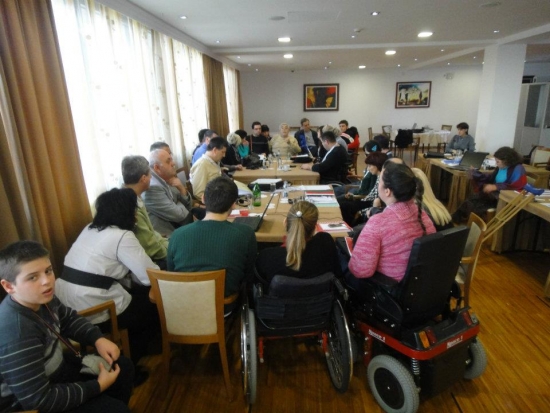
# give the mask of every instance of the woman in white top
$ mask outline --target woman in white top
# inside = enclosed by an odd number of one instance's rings
[[[65,259],[63,273],[56,282],[56,295],[66,305],[79,311],[113,299],[115,303],[120,329],[128,328],[130,339],[132,358],[136,363],[144,354],[147,343],[154,332],[159,330],[158,314],[156,308],[148,299],[148,287],[150,283],[146,272],[147,268],[159,268],[147,255],[132,231],[136,221],[137,196],[133,190],[128,188],[119,189],[115,188],[100,195],[96,201],[96,214],[91,224],[85,227],[69,251]],[[90,317],[90,321],[98,326],[105,332],[111,330],[107,312]]]
[[[301,149],[295,137],[289,136],[290,126],[286,123],[282,123],[280,126],[280,134],[273,137],[269,142],[270,152],[275,155],[279,155],[283,157],[292,156],[300,153]]]

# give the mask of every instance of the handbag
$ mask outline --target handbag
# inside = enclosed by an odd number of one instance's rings
[[[251,152],[249,155],[244,158],[243,157],[242,165],[248,169],[257,169],[261,167],[262,166],[262,162],[258,154],[254,153]]]
[[[48,322],[35,312],[32,313],[52,332],[53,332],[66,347],[73,352],[76,357],[81,360],[82,367],[79,373],[98,376],[100,372],[99,363],[102,363],[107,371],[110,371],[112,366],[102,357],[100,355],[92,354],[88,354],[84,356],[66,339]],[[55,318],[52,312],[47,304],[45,306],[54,320]]]

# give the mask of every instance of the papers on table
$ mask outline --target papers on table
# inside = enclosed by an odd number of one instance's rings
[[[448,166],[458,166],[460,162],[459,160],[451,159],[445,159],[441,161],[441,162]]]
[[[316,195],[312,195],[306,194],[306,199],[313,203],[318,204],[337,203],[336,198],[333,196]]]
[[[351,231],[351,227],[344,222],[342,221],[343,222],[337,221],[339,222],[332,222],[318,223],[317,226],[317,231],[320,232],[346,232]]]
[[[275,183],[275,184],[282,181],[282,179],[278,178],[260,178],[250,183],[252,184],[256,184],[256,183],[260,185],[265,184],[270,185],[268,184]]]

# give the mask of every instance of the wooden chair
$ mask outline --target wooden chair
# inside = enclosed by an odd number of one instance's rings
[[[369,140],[372,140],[374,136],[372,129],[372,127],[370,127],[369,126],[368,131]]]
[[[409,151],[409,156],[410,162],[409,166],[414,167],[416,163],[418,157],[419,143],[420,137],[413,137],[413,143],[409,145],[405,148],[400,148],[396,146],[394,147],[395,152],[395,156],[400,158],[404,160],[405,151]]]
[[[382,125],[382,134],[383,134],[391,140],[392,125]]]
[[[546,168],[547,165],[550,160],[550,148],[538,147],[532,152],[531,156],[531,160],[530,163],[532,166]]]
[[[526,205],[534,199],[534,195],[524,190],[516,196],[516,197],[500,210],[496,214],[487,224],[487,229],[483,237],[483,242],[485,242],[491,238],[495,233],[511,219]]]
[[[444,131],[451,131],[452,129],[452,125],[447,125],[443,124],[441,127],[441,130]]]
[[[227,395],[232,400],[232,391],[226,350],[224,320],[224,303],[225,269],[221,270],[187,273],[147,269],[152,288],[152,296],[157,306],[160,318],[162,331],[162,364],[164,385],[162,389],[167,390],[168,386],[170,359],[170,343],[193,344],[203,344],[218,343]],[[238,293],[228,298],[228,303],[236,300]]]
[[[352,170],[353,169],[355,173],[356,176],[358,172],[357,169],[357,164],[359,153],[359,148],[355,148],[353,151],[348,153],[350,158],[350,170]]]
[[[464,299],[463,303],[465,307],[469,306],[470,288],[474,275],[480,250],[482,245],[483,237],[488,225],[477,215],[471,212],[467,225],[470,229],[468,237],[461,260],[459,270],[455,279],[462,287],[462,295]]]
[[[127,358],[131,358],[128,334],[128,330],[126,329],[119,330],[115,304],[113,300],[110,300],[90,308],[79,311],[78,314],[84,317],[86,317],[101,313],[105,311],[109,312],[111,327],[111,333],[107,337],[121,348],[122,352]]]

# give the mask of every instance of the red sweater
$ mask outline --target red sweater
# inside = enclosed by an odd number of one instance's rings
[[[386,207],[383,213],[375,215],[369,219],[358,239],[349,263],[349,269],[356,278],[368,278],[378,272],[399,281],[403,278],[407,265],[414,240],[422,236],[423,232],[417,217],[418,209],[413,200],[406,202],[398,202]],[[427,214],[422,210],[422,219],[428,235],[436,232],[434,225]]]

